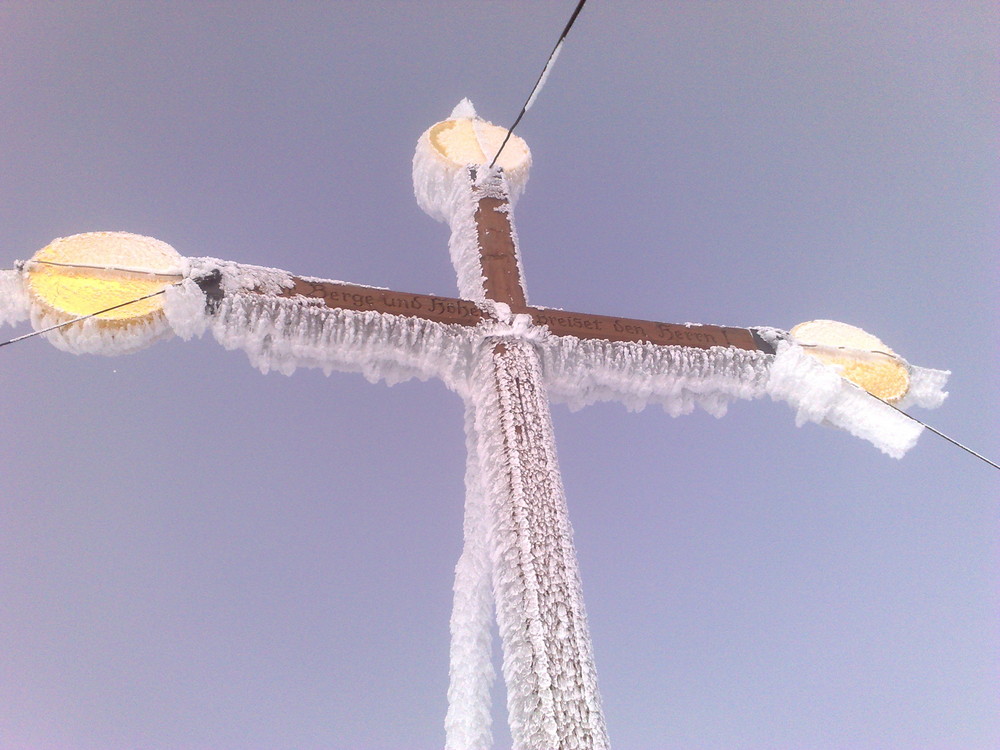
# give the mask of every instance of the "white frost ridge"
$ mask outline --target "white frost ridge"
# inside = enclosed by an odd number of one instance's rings
[[[165,292],[166,335],[201,336],[207,329],[226,349],[242,349],[262,371],[276,370],[289,375],[299,367],[362,373],[369,379],[393,383],[413,377],[442,379],[450,389],[467,395],[476,346],[486,336],[503,336],[531,341],[540,354],[547,388],[552,399],[578,408],[597,401],[619,401],[632,411],[657,403],[674,417],[698,407],[722,417],[730,401],[765,396],[791,404],[798,424],[813,422],[835,426],[868,441],[892,457],[902,457],[915,443],[923,427],[841,378],[836,370],[807,355],[801,347],[777,337],[777,355],[719,347],[707,349],[582,339],[549,335],[544,328],[484,321],[477,327],[447,325],[411,317],[328,308],[321,300],[276,296],[292,284],[292,277],[283,271],[207,258],[187,260],[187,279]],[[63,349],[110,355],[134,351],[158,340],[161,334],[126,343],[96,330],[94,321],[87,321],[50,338]],[[30,306],[21,270],[0,271],[0,323],[17,323],[30,316],[35,329],[51,323]],[[911,388],[899,406],[933,408],[944,401],[947,372],[910,366]],[[453,239],[456,264],[466,270],[463,286],[469,297],[480,286],[471,261],[474,253],[459,240],[474,228],[463,226]],[[209,312],[209,300],[194,279],[217,271],[223,297]],[[456,189],[448,196],[453,220],[474,210],[470,194]]]
[[[439,324],[426,320],[380,313],[328,308],[320,299],[278,297],[274,293],[292,285],[291,275],[281,271],[208,259],[191,259],[192,277],[167,291],[164,310],[175,332],[184,339],[202,335],[207,329],[224,348],[246,351],[252,363],[263,372],[274,370],[290,376],[299,367],[318,368],[326,372],[359,372],[371,381],[385,380],[389,385],[414,377],[421,379],[438,377],[454,390],[462,387],[475,343],[469,326]],[[222,271],[221,289],[230,290],[214,305],[193,279],[217,269]],[[270,289],[272,294],[251,293],[251,289]]]
[[[473,416],[467,424],[471,463],[477,462],[478,472],[468,474],[468,501],[486,506],[488,523],[467,516],[466,554],[475,554],[486,544],[490,551],[496,618],[502,646],[510,728],[514,749],[583,748],[605,750],[608,746],[572,534],[564,492],[557,466],[555,444],[538,354],[528,340],[487,339],[480,348],[468,404]],[[466,730],[489,706],[482,689],[463,696],[449,711],[447,750],[477,750],[491,745],[474,739],[487,735]],[[457,675],[479,675],[476,686],[487,684],[488,650],[452,652],[452,686]],[[465,637],[482,632],[484,610],[460,595],[456,585],[455,613],[472,626]]]
[[[7,324],[13,325],[29,318],[29,303],[22,272],[18,270],[0,270],[0,325]]]
[[[901,458],[916,442],[924,427],[843,378],[831,367],[826,366],[807,354],[801,347],[786,341],[779,344],[771,365],[766,391],[773,399],[787,401],[796,411],[796,425],[813,422],[835,426],[866,440],[894,458]],[[911,387],[907,396],[900,404],[901,409],[911,404],[933,408],[941,404],[947,394],[942,390],[949,372],[910,366]]]
[[[766,396],[791,404],[798,424],[813,422],[835,426],[866,440],[892,457],[902,457],[915,443],[923,427],[845,380],[832,368],[807,355],[801,346],[776,337],[777,355],[722,347],[707,349],[572,338],[548,335],[544,328],[501,324],[488,319],[476,327],[443,324],[405,316],[327,308],[320,300],[281,297],[248,291],[263,284],[274,291],[291,284],[291,277],[281,271],[192,259],[192,274],[223,267],[223,288],[230,288],[213,315],[207,312],[207,297],[191,279],[167,291],[165,311],[173,330],[186,339],[208,330],[226,349],[243,349],[261,371],[276,370],[289,375],[298,367],[362,373],[369,379],[393,383],[413,377],[442,379],[448,387],[464,395],[470,392],[470,376],[478,343],[485,337],[504,337],[530,341],[541,357],[545,382],[551,398],[577,408],[599,401],[617,401],[634,411],[656,403],[674,417],[699,407],[721,417],[732,400]],[[947,372],[910,366],[911,390],[900,406],[937,407],[943,400]]]

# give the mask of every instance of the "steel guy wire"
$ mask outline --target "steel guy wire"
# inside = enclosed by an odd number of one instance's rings
[[[560,51],[565,39],[587,0],[579,0],[569,20],[563,30],[555,46],[549,56],[525,103],[514,122],[510,127],[501,145],[489,166],[492,169],[515,129],[527,111],[532,105],[547,77]]]

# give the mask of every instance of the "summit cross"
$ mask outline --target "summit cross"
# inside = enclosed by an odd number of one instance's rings
[[[456,567],[451,632],[449,707],[445,721],[447,750],[480,750],[491,747],[491,631],[494,613],[501,641],[511,735],[516,750],[601,749],[608,745],[570,520],[558,466],[549,398],[579,405],[614,399],[633,407],[657,402],[675,416],[699,406],[720,416],[731,399],[767,396],[791,403],[799,420],[832,423],[898,457],[915,443],[921,428],[871,394],[900,405],[938,406],[947,373],[911,366],[870,335],[842,324],[787,332],[776,329],[664,323],[536,307],[528,303],[511,208],[525,181],[531,154],[517,136],[494,169],[486,166],[504,131],[477,118],[470,106],[460,105],[451,116],[422,135],[414,162],[414,184],[420,206],[450,226],[449,250],[458,278],[458,298],[406,293],[205,258],[184,258],[160,241],[121,233],[94,233],[56,240],[14,271],[0,271],[0,324],[27,318],[57,346],[73,351],[112,354],[134,351],[170,333],[189,338],[209,330],[225,348],[243,348],[257,367],[290,373],[299,366],[364,373],[370,379],[438,378],[464,399],[467,450],[464,548]]]
[[[501,639],[513,747],[529,749],[608,747],[568,510],[559,470],[541,357],[533,342],[547,336],[708,350],[717,347],[772,354],[775,348],[753,329],[707,325],[681,325],[528,306],[512,213],[503,172],[469,167],[466,184],[474,205],[476,274],[458,266],[461,298],[415,294],[299,277],[279,295],[284,300],[318,300],[331,309],[426,320],[436,324],[466,326],[482,332],[471,375],[472,398],[466,397],[469,498],[466,505],[465,548],[456,569],[446,749],[491,747],[489,730],[490,620],[481,615],[494,606]],[[224,297],[217,274],[200,282],[210,300]],[[467,215],[452,216],[453,237],[459,236]],[[453,247],[453,258],[467,260]]]

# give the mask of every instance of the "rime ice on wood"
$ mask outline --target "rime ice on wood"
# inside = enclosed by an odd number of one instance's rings
[[[177,333],[184,338],[199,336],[207,330],[224,348],[244,350],[253,365],[265,373],[274,370],[290,376],[297,368],[318,368],[328,375],[332,372],[359,372],[372,382],[383,380],[391,385],[413,377],[424,380],[435,376],[454,390],[464,391],[474,339],[468,326],[438,324],[415,317],[327,307],[322,300],[283,296],[259,291],[262,285],[279,290],[291,285],[291,276],[276,270],[230,264],[224,268],[222,286],[234,289],[213,303],[192,279],[167,292],[166,315]],[[219,267],[214,259],[192,259],[192,268],[203,273]]]
[[[27,319],[30,313],[29,302],[21,270],[0,270],[0,325],[7,324],[13,325]]]
[[[772,364],[766,390],[773,399],[787,401],[796,411],[796,424],[800,426],[807,422],[816,422],[837,427],[868,441],[890,456],[900,458],[916,443],[923,427],[842,377],[836,368],[822,364],[800,346],[788,341],[778,343],[778,351]],[[925,406],[938,406],[947,395],[942,390],[949,372],[908,366],[912,387],[905,402]]]
[[[512,340],[498,344],[487,340],[482,346],[472,401],[476,413],[475,432],[489,499],[494,594],[501,641],[510,726],[515,748],[585,747],[599,749],[608,746],[568,512],[556,461],[554,437],[536,353],[528,341]]]
[[[124,233],[95,233],[56,241],[17,271],[0,271],[0,323],[15,323],[29,316],[36,331],[156,288],[156,304],[122,307],[123,313],[75,322],[49,335],[55,345],[77,352],[117,354],[135,350],[172,333],[186,339],[208,332],[227,349],[242,349],[257,368],[290,374],[301,367],[361,373],[371,381],[438,378],[465,399],[467,448],[465,542],[456,570],[446,740],[448,750],[469,750],[491,745],[491,623],[495,608],[503,650],[510,725],[516,748],[605,747],[607,742],[566,501],[558,471],[548,398],[579,408],[596,401],[617,401],[633,410],[657,403],[675,417],[698,407],[722,417],[730,401],[769,396],[794,408],[797,423],[814,422],[840,427],[898,458],[912,447],[922,428],[872,394],[905,406],[939,406],[948,372],[913,367],[860,329],[818,320],[786,331],[648,323],[661,331],[660,338],[636,331],[636,320],[622,328],[628,335],[612,335],[601,327],[617,319],[529,307],[510,207],[527,180],[531,152],[514,136],[493,170],[486,166],[505,132],[478,118],[467,99],[446,120],[423,133],[415,153],[413,179],[418,202],[432,217],[449,222],[451,252],[462,298],[441,298],[292,275],[284,271],[209,258],[183,258],[162,242]]]
[[[567,509],[557,465],[551,425],[538,354],[530,342],[546,338],[532,329],[530,316],[518,312],[526,303],[521,267],[507,193],[510,187],[505,174],[487,169],[491,149],[471,146],[461,128],[470,124],[478,139],[485,125],[451,120],[433,126],[419,141],[414,162],[414,183],[420,205],[434,218],[445,218],[451,226],[450,249],[462,296],[477,301],[492,313],[493,321],[483,323],[468,402],[475,418],[467,426],[467,441],[475,445],[478,485],[486,492],[488,524],[468,518],[464,561],[487,543],[490,550],[495,606],[502,647],[510,727],[515,748],[607,747],[607,741]],[[467,730],[482,702],[449,710],[447,748],[481,747]],[[490,658],[487,652],[457,654],[453,649],[450,696],[470,677],[466,660],[479,664]],[[453,637],[472,643],[482,624],[468,617],[469,632],[453,631]],[[510,154],[524,153],[513,167],[527,176],[528,153],[515,145]],[[465,595],[456,584],[456,615],[466,609]],[[478,639],[481,650],[489,641]],[[480,512],[473,502],[466,507]],[[464,620],[453,616],[453,625]]]

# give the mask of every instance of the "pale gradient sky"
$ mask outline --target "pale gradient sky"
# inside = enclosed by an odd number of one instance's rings
[[[129,358],[72,357],[37,339],[0,350],[0,748],[7,750],[418,750],[443,746],[451,576],[460,551],[464,458],[461,400],[436,382],[373,386],[357,375],[263,375],[210,340],[165,342]],[[520,133],[534,150],[533,176],[515,214],[532,303],[663,321],[789,327],[808,318],[840,319],[871,330],[913,363],[954,370],[945,406],[918,415],[995,458],[998,454],[998,119],[1000,11],[994,2],[590,2]],[[615,748],[698,750],[989,750],[1000,746],[1000,485],[998,473],[928,433],[901,462],[844,433],[811,425],[799,429],[785,404],[738,402],[723,420],[606,405],[553,413],[610,735]],[[56,236],[106,228],[156,236],[188,256],[208,255],[413,292],[454,294],[445,227],[422,215],[411,195],[410,161],[417,136],[467,95],[485,118],[506,125],[518,112],[574,2],[0,2],[0,268],[29,256]],[[496,747],[509,746],[502,685],[497,685]]]

